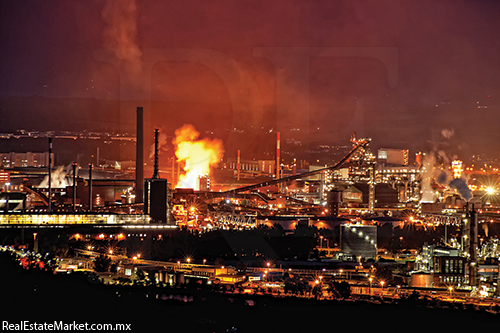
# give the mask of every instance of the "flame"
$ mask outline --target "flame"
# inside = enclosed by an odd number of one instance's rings
[[[199,136],[199,132],[190,124],[186,124],[175,131],[175,137],[173,141],[175,148],[175,154],[178,162],[184,163],[184,170],[185,174],[181,175],[176,186],[178,188],[192,188],[199,191],[199,177],[209,174],[211,167],[218,163],[223,156],[224,152],[222,141],[217,139],[212,140],[208,139],[197,140]]]

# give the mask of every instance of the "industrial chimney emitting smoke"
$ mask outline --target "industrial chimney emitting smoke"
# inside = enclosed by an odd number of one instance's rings
[[[143,202],[144,182],[144,151],[143,114],[143,107],[137,107],[137,115],[136,146],[136,167],[135,190],[135,202],[138,203]]]

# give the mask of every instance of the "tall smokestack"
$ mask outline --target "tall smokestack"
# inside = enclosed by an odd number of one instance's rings
[[[73,200],[72,198],[73,204],[73,212],[76,212],[76,190],[77,186],[76,185],[76,179],[77,163],[73,163],[72,167],[73,169]]]
[[[93,165],[91,162],[89,165],[89,184],[88,182],[89,190],[89,211],[92,211],[92,177],[92,173]]]
[[[280,132],[277,132],[277,145],[276,162],[276,179],[280,179],[281,168],[280,167]]]
[[[280,153],[280,132],[277,132],[277,144],[276,163],[276,179],[280,179],[281,178]],[[278,184],[278,192],[281,193],[282,193],[282,184]]]
[[[137,115],[136,146],[136,167],[135,190],[135,202],[138,203],[143,202],[144,176],[144,157],[143,118],[143,107],[137,107]]]
[[[52,154],[52,138],[48,138],[49,142],[49,148],[48,165],[49,163],[48,170],[48,212],[50,213],[52,212],[51,197],[52,191],[51,182],[51,178]]]
[[[240,150],[238,150],[237,155],[237,179],[239,182],[240,178]]]
[[[156,129],[154,131],[154,172],[152,177],[153,179],[157,179],[159,178],[158,163],[158,139],[159,131],[160,130]]]

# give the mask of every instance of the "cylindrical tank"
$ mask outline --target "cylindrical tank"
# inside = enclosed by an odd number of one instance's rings
[[[420,273],[415,273],[411,275],[410,282],[410,287],[415,287],[428,288],[432,287],[433,275],[432,273],[428,273],[418,272]]]
[[[339,206],[341,201],[341,192],[339,191],[333,190],[327,193],[327,199],[328,215],[338,217],[339,210]]]

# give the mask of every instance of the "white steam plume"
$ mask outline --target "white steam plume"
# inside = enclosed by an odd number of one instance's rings
[[[66,172],[64,170],[64,166],[60,166],[56,168],[58,169],[53,170],[51,176],[51,187],[54,188],[64,188],[68,186],[70,186],[70,184],[66,176],[67,176]],[[38,186],[38,188],[48,188],[48,175],[47,175]]]
[[[433,153],[429,153],[424,155],[421,172],[421,192],[422,190],[421,198],[421,202],[426,203],[434,203],[434,193],[431,184],[432,180],[434,176],[435,158]]]
[[[449,130],[447,129],[443,129],[441,132],[442,136],[447,139],[449,139],[454,135],[454,131],[453,129]]]

